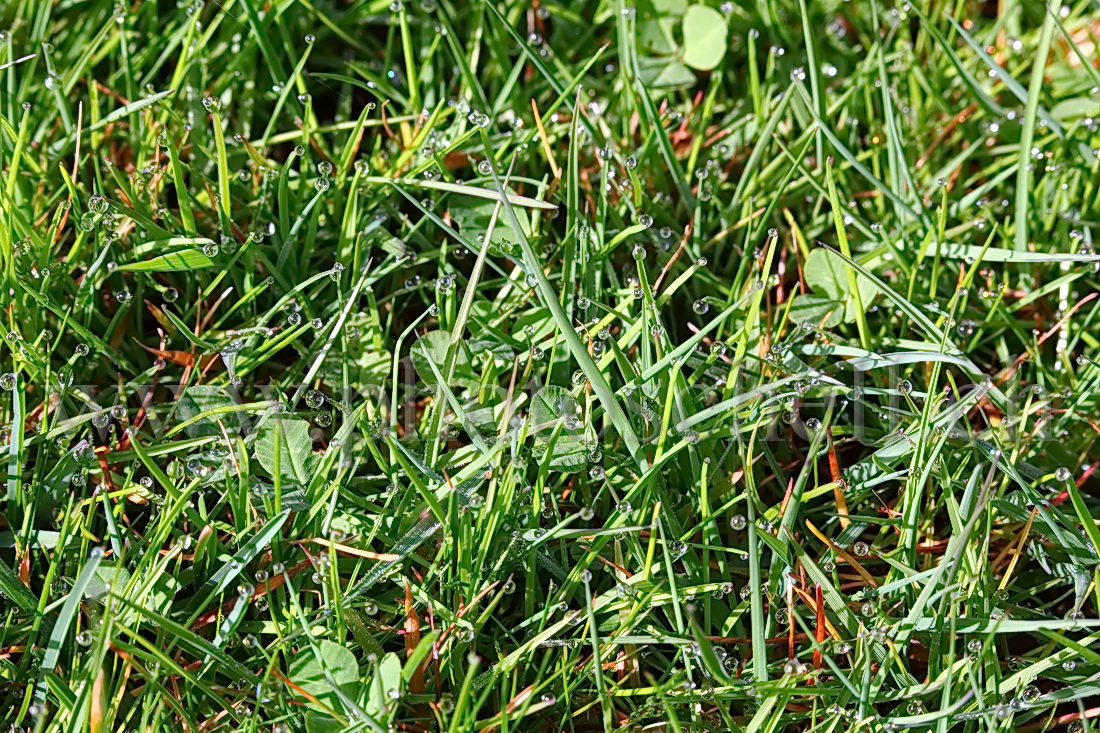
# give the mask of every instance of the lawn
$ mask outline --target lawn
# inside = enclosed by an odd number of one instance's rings
[[[8,0],[0,5],[0,461],[0,724],[13,733],[668,731],[1085,731],[1100,723],[1100,283],[1100,5],[1097,1],[615,0]]]

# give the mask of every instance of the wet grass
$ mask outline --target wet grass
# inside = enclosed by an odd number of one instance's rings
[[[478,731],[1083,730],[1100,710],[1097,453],[1100,182],[1100,8],[1094,3],[825,3],[770,0],[702,8],[674,2],[552,4],[289,0],[193,3],[11,0],[0,20],[0,266],[4,283],[0,406],[7,473],[0,500],[0,720],[14,731]]]

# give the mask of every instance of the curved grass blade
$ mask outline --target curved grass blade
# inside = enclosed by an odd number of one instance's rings
[[[121,271],[138,272],[169,272],[188,271],[208,268],[215,265],[214,260],[200,250],[187,249],[163,255],[147,260],[120,265],[117,269]]]
[[[47,644],[40,668],[45,671],[53,670],[57,665],[61,649],[69,630],[77,614],[86,589],[93,579],[103,557],[102,548],[97,548],[90,553],[86,563],[71,588],[61,609]],[[44,676],[37,682],[34,698],[40,703],[45,700],[46,688],[46,681]]]

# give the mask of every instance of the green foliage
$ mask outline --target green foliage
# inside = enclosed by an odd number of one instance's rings
[[[325,639],[321,639],[303,650],[291,663],[289,669],[291,680],[321,703],[331,708],[341,709],[340,690],[345,695],[354,695],[355,691],[353,687],[359,678],[358,663],[354,654],[344,646]]]
[[[313,454],[309,423],[303,419],[285,418],[277,418],[267,421],[258,431],[254,445],[256,458],[262,467],[272,476],[280,475],[293,482],[303,485],[307,484],[312,476],[312,468],[316,460]]]
[[[128,263],[120,266],[120,270],[137,272],[146,271],[166,272],[185,271],[206,268],[214,266],[214,261],[202,251],[185,249],[168,254],[159,256],[139,262]]]
[[[1057,4],[638,0],[634,3],[232,0],[209,3],[11,0],[0,7],[0,461],[0,722],[13,732],[655,731],[1039,731],[1095,721],[1100,655],[1098,482],[1100,137],[1095,2]]]
[[[530,417],[535,438],[535,456],[545,456],[545,463],[550,468],[565,472],[578,471],[587,464],[588,459],[583,436],[579,434],[576,423],[579,407],[569,391],[559,386],[551,385],[541,389],[533,396]]]
[[[683,46],[683,59],[685,64],[695,69],[710,70],[718,66],[725,54],[728,43],[728,28],[726,18],[715,9],[703,4],[692,4],[684,12],[682,24]]]
[[[877,287],[869,278],[858,275],[856,279],[859,292],[858,300],[851,294],[846,268],[842,259],[829,249],[814,249],[803,264],[803,276],[814,295],[800,295],[794,302],[794,308],[805,310],[794,317],[798,322],[808,320],[814,324],[820,321],[820,310],[826,303],[836,308],[830,308],[826,326],[834,326],[842,322],[854,322],[857,317],[857,309],[869,307],[878,291]]]
[[[482,243],[487,235],[493,211],[497,206],[492,202],[478,202],[453,208],[451,213],[458,224],[460,233],[469,241]],[[520,239],[505,216],[500,216],[494,224],[491,237],[489,241],[493,244],[510,249]],[[525,211],[518,210],[517,217],[526,235],[530,229]]]

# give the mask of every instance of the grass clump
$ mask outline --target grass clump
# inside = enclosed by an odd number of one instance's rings
[[[14,731],[334,731],[1083,730],[1098,708],[1097,364],[1100,74],[1094,61],[1100,9],[1095,3],[954,2],[532,3],[240,0],[205,3],[11,0],[0,14],[0,261],[3,271],[2,415],[7,472],[0,496],[0,719]]]

